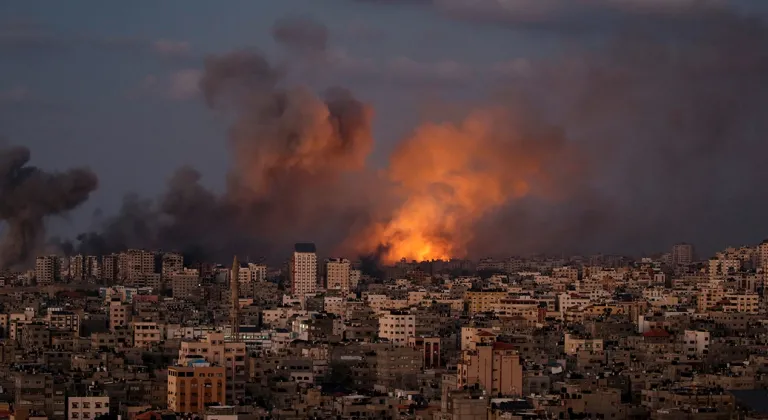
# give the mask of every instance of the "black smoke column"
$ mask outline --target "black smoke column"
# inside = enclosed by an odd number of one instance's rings
[[[64,213],[75,208],[86,200],[99,184],[96,175],[88,169],[79,168],[57,173],[50,173],[28,165],[30,158],[30,151],[24,147],[0,147],[0,219],[6,223],[5,231],[0,241],[0,269],[6,269],[29,261],[38,245],[45,239],[45,217]]]

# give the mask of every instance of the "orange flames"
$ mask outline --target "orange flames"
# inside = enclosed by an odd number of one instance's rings
[[[468,244],[473,240],[473,229],[477,222],[491,211],[512,200],[528,195],[534,186],[538,186],[546,173],[545,163],[548,157],[563,144],[560,135],[550,136],[531,135],[515,126],[512,117],[502,110],[491,109],[472,114],[460,124],[428,124],[421,127],[395,150],[388,173],[389,179],[398,186],[400,195],[405,198],[388,221],[375,224],[368,233],[368,250],[382,245],[385,250],[381,260],[385,263],[393,263],[403,258],[417,261],[466,256]]]

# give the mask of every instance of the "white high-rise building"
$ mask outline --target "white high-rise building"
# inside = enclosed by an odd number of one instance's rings
[[[346,259],[330,259],[326,261],[326,281],[328,290],[338,290],[345,294],[349,293],[350,287],[350,262]]]
[[[314,244],[310,243],[296,243],[294,251],[290,263],[290,269],[291,291],[294,296],[302,298],[307,294],[315,293],[317,289],[317,263],[316,248]]]

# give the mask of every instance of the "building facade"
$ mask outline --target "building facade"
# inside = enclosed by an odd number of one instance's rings
[[[307,294],[315,293],[317,290],[317,263],[316,248],[314,244],[304,243],[297,243],[295,247],[290,263],[290,270],[291,290],[293,295],[297,297],[303,297]]]
[[[326,288],[330,290],[338,290],[344,295],[348,294],[350,289],[350,261],[346,259],[329,259],[326,263]]]
[[[173,366],[168,369],[167,387],[168,391],[168,408],[174,412],[199,414],[204,413],[206,405],[217,404],[222,405],[226,403],[226,388],[227,383],[224,366],[213,366],[208,363],[194,362],[189,362],[187,366]]]

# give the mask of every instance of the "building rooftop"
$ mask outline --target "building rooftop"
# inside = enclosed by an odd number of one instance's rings
[[[650,330],[643,333],[644,338],[645,337],[668,337],[671,335],[665,329],[659,328],[654,328]]]

